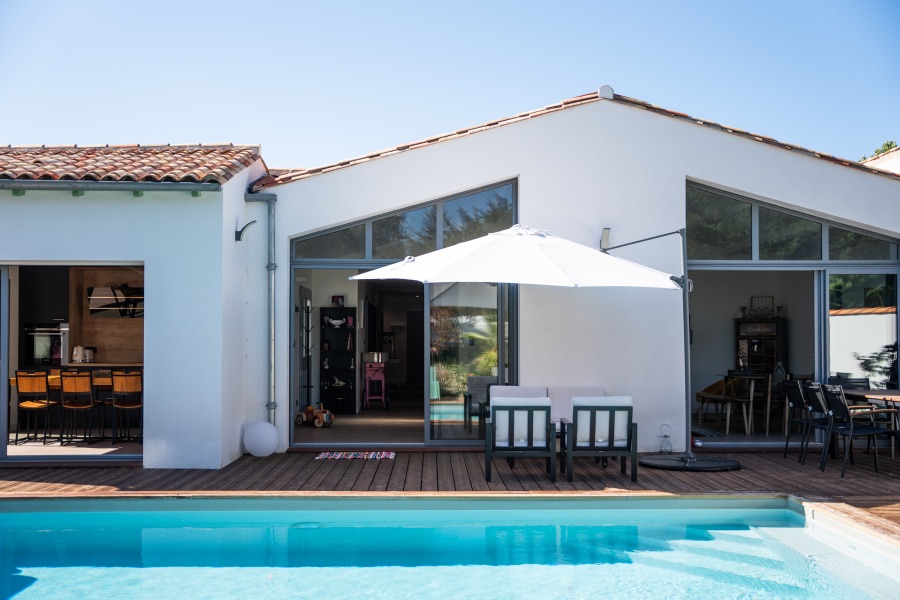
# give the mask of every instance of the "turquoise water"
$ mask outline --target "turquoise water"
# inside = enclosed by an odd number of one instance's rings
[[[649,597],[842,598],[890,597],[898,582],[827,546],[806,530],[803,516],[780,499],[735,502],[654,500],[540,499],[339,498],[34,500],[0,503],[3,598],[237,598],[241,597],[322,598],[645,598]],[[852,567],[855,585],[838,577]]]

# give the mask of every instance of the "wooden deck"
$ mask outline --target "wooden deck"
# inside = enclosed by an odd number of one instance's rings
[[[358,459],[316,460],[313,452],[293,452],[262,458],[246,456],[219,470],[146,469],[130,467],[18,468],[5,465],[0,471],[0,498],[89,496],[93,497],[167,495],[254,495],[408,493],[525,493],[613,495],[676,494],[789,494],[817,501],[844,503],[893,522],[895,531],[900,530],[900,460],[892,461],[888,452],[880,452],[880,472],[875,472],[870,455],[858,454],[855,465],[848,465],[844,480],[839,477],[839,462],[831,458],[824,473],[817,470],[817,456],[811,455],[806,465],[799,465],[794,454],[784,459],[780,453],[753,453],[717,454],[738,459],[743,467],[736,472],[688,473],[640,468],[637,484],[630,481],[630,475],[622,475],[612,463],[605,469],[589,460],[577,458],[574,483],[567,483],[563,475],[553,484],[543,471],[543,461],[519,460],[511,470],[503,459],[494,460],[494,481],[484,481],[483,452],[434,452],[398,452],[395,459],[367,460]]]

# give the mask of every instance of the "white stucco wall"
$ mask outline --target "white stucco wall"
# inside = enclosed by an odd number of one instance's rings
[[[262,175],[262,165],[258,164],[239,173],[222,189],[222,215],[219,247],[222,254],[222,337],[224,350],[221,357],[221,395],[220,425],[221,467],[239,457],[244,451],[242,443],[243,432],[247,425],[267,419],[268,383],[268,276],[266,267],[268,260],[268,205],[263,202],[245,202],[244,194],[250,182]],[[233,233],[254,219],[258,222],[245,231],[242,241],[235,241]],[[289,270],[289,265],[283,265],[284,270]]]
[[[272,189],[279,196],[278,262],[288,264],[289,238],[516,177],[519,185],[519,222],[597,248],[602,228],[611,227],[613,245],[682,228],[685,223],[685,180],[693,180],[900,238],[900,183],[740,137],[613,102],[596,102],[331,172]],[[620,289],[576,290],[522,287],[521,296],[521,382],[526,383],[601,382],[610,393],[633,395],[641,427],[640,450],[652,450],[658,443],[659,424],[668,423],[676,433],[685,427],[681,297],[677,292]],[[673,274],[681,274],[681,240],[674,236],[612,252],[618,255]],[[287,348],[289,339],[287,294],[278,294],[278,347]],[[279,389],[287,391],[287,351],[278,356]],[[279,287],[287,290],[288,274],[279,272]],[[675,435],[676,451],[685,442]],[[286,397],[279,398],[279,406],[287,406]]]
[[[258,374],[258,368],[237,365],[239,354],[231,351],[239,340],[247,338],[240,347],[260,347],[255,329],[265,330],[265,321],[245,316],[259,313],[257,294],[243,294],[245,265],[254,261],[237,260],[245,247],[233,242],[233,216],[253,210],[243,204],[243,193],[248,179],[262,174],[261,161],[225,185],[222,193],[206,192],[196,199],[188,192],[146,192],[140,199],[127,192],[89,192],[77,199],[68,192],[28,191],[25,196],[15,197],[9,190],[0,190],[0,264],[114,265],[143,264],[145,282],[144,353],[144,433],[143,458],[145,467],[220,468],[240,454],[239,430],[248,417],[242,391]],[[262,269],[262,298],[265,294],[265,240],[261,267],[248,266],[248,270]]]

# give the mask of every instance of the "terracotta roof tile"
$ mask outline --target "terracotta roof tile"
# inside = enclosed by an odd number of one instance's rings
[[[719,130],[734,135],[778,147],[843,166],[854,168],[866,172],[900,180],[900,176],[881,169],[873,168],[852,160],[839,158],[823,153],[812,151],[797,145],[782,142],[770,137],[751,133],[744,130],[693,117],[686,114],[661,108],[646,102],[614,93],[611,100],[600,97],[598,91],[578,96],[532,111],[524,112],[512,117],[491,121],[477,126],[459,129],[451,133],[430,137],[424,140],[404,144],[391,148],[331,164],[312,168],[269,170],[268,174],[252,183],[252,190],[257,191],[265,188],[277,186],[346,167],[439,143],[528,119],[534,118],[555,112],[599,101],[610,101],[649,111],[664,116]]]
[[[14,146],[0,147],[0,179],[25,180],[63,180],[149,182],[209,183],[222,184],[260,158],[259,146],[209,145],[183,145],[149,146],[134,146],[60,147]]]

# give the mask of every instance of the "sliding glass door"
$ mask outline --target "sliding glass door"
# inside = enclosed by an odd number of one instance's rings
[[[898,388],[898,370],[897,273],[840,273],[832,271],[828,273],[828,351],[828,376],[868,378],[873,388]]]
[[[507,336],[508,325],[504,286],[484,283],[447,283],[431,285],[429,331],[430,364],[429,369],[427,424],[429,439],[433,441],[474,440],[483,438],[483,424],[480,418],[480,404],[486,400],[488,385],[499,383],[502,374],[505,380],[505,370],[501,371],[500,364],[507,364],[508,349]]]

